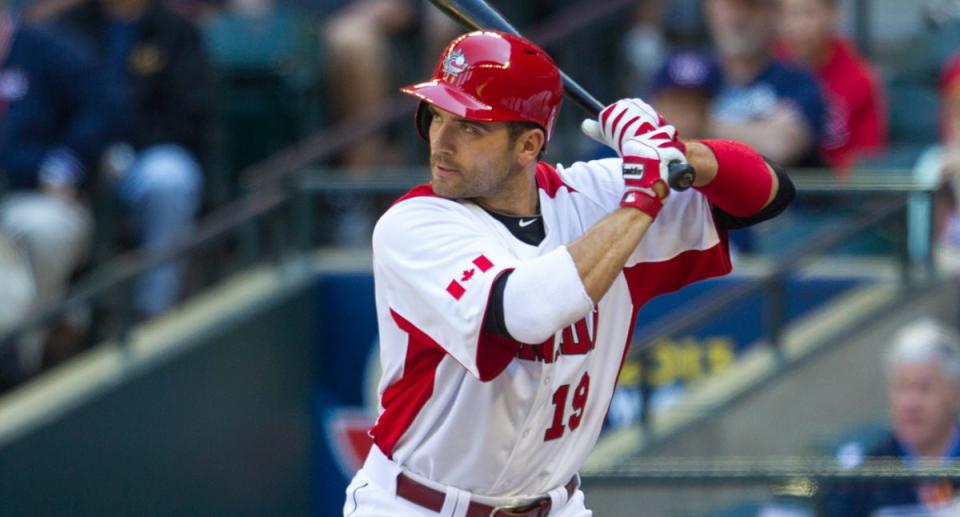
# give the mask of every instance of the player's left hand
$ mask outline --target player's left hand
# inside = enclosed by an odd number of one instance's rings
[[[601,111],[597,120],[587,119],[582,122],[581,129],[590,138],[615,150],[619,155],[623,155],[622,144],[628,139],[650,133],[667,126],[671,127],[664,118],[649,105],[640,99],[633,98],[618,101],[608,106]],[[677,137],[674,129],[671,138]]]

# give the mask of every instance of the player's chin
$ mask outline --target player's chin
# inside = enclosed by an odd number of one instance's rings
[[[457,182],[452,181],[448,178],[437,177],[435,174],[431,180],[431,184],[434,194],[447,198],[457,198],[462,197],[462,189]]]

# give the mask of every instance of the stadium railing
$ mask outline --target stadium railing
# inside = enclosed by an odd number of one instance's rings
[[[852,515],[867,515],[876,508],[858,507],[865,502],[851,495],[862,489],[883,491],[894,487],[912,489],[914,485],[960,482],[960,463],[953,461],[926,461],[908,466],[901,458],[875,458],[853,465],[844,465],[831,457],[754,457],[692,458],[635,458],[620,465],[592,472],[584,480],[585,492],[593,495],[594,510],[610,512],[645,504],[649,515],[734,517],[780,516],[801,517]],[[959,509],[957,500],[944,503],[938,512],[922,506],[912,507],[913,513],[891,513],[882,515],[922,515],[931,517],[953,515]],[[619,494],[620,501],[597,500],[601,494]],[[654,495],[673,494],[666,501]]]
[[[64,300],[36,314],[26,322],[0,338],[0,351],[10,346],[17,336],[60,318],[79,306],[104,305],[113,316],[105,331],[124,344],[124,336],[137,321],[124,300],[137,277],[162,263],[200,256],[207,251],[228,249],[231,267],[239,269],[269,258],[276,260],[301,252],[323,241],[316,228],[326,217],[329,224],[336,224],[335,214],[324,213],[318,206],[322,201],[340,197],[347,193],[364,198],[378,198],[387,201],[426,179],[422,169],[396,168],[361,173],[328,169],[303,170],[288,180],[262,186],[252,193],[230,203],[201,222],[196,231],[167,249],[154,252],[133,251],[107,261],[78,283]],[[773,307],[783,307],[783,283],[786,276],[814,257],[848,241],[865,230],[878,227],[905,211],[908,197],[916,195],[931,197],[936,187],[911,183],[905,170],[888,176],[869,174],[870,179],[848,179],[839,183],[823,171],[797,171],[794,175],[802,198],[809,192],[827,192],[831,195],[877,193],[889,201],[836,227],[828,225],[815,235],[804,240],[804,245],[777,260],[778,266],[765,275],[739,287],[695,302],[695,306],[682,317],[669,317],[642,327],[635,342],[641,343],[656,335],[676,334],[691,328],[729,304],[757,292],[767,292]],[[765,330],[772,344],[776,344],[784,323],[782,310],[771,311]],[[906,251],[905,236],[901,236],[903,241],[898,254],[905,286],[913,276]],[[225,275],[231,269],[219,268],[212,275]],[[646,347],[634,347],[633,354],[641,354]]]

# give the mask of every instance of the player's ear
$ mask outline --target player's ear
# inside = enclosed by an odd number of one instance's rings
[[[526,130],[518,137],[516,142],[517,158],[521,166],[526,166],[532,161],[536,161],[539,157],[541,150],[545,144],[545,134],[543,130],[539,128],[531,128]]]

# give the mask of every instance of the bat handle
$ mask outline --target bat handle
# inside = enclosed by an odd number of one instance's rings
[[[671,188],[676,191],[683,191],[689,189],[694,183],[696,175],[696,170],[689,164],[678,161],[674,161],[668,164],[668,182]]]

